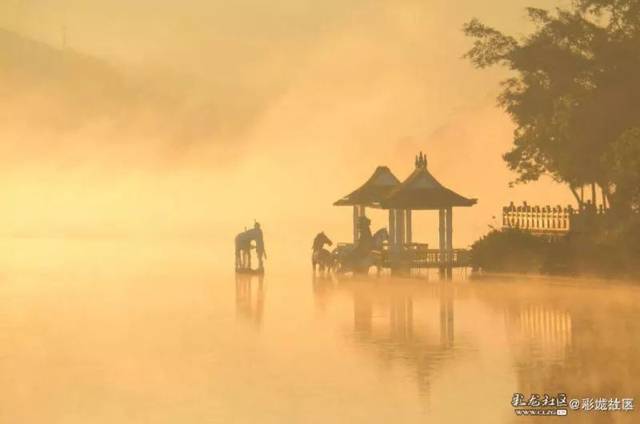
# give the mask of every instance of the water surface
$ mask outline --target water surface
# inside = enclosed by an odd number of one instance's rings
[[[357,279],[313,278],[303,259],[271,263],[264,278],[235,275],[206,243],[12,240],[0,244],[0,423],[342,423],[466,423],[506,423],[546,421],[604,423],[640,422],[638,413],[570,412],[570,418],[517,418],[510,403],[513,392],[566,393],[571,397],[634,397],[640,401],[640,323],[640,288],[630,283],[517,277],[466,279],[441,284],[435,273],[419,279]]]

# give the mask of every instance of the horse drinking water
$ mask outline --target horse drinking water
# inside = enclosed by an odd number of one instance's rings
[[[312,249],[312,264],[314,275],[317,267],[321,273],[326,271],[331,270],[333,263],[333,259],[332,255],[330,251],[324,248],[324,245],[327,244],[330,246],[334,243],[326,236],[324,232],[320,232],[315,238],[313,242]]]
[[[259,264],[258,271],[261,272],[264,270],[263,261],[267,257],[264,243],[263,234],[259,223],[256,222],[253,228],[238,234],[235,238],[235,267],[236,271],[252,271],[251,258],[251,250],[255,247],[257,257]]]

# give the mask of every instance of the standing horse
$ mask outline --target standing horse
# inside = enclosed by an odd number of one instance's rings
[[[259,270],[263,269],[262,259],[266,257],[266,252],[264,248],[263,234],[259,224],[257,222],[253,229],[247,230],[238,234],[235,238],[235,267],[236,271],[241,270],[251,270],[251,249],[255,247],[259,262]],[[255,245],[251,243],[255,241]]]
[[[332,241],[322,232],[317,234],[313,242],[312,249],[312,264],[314,275],[316,271],[316,266],[321,273],[327,270],[331,270],[333,262],[333,258],[331,252],[324,248],[324,244],[328,244],[329,246],[333,245]]]

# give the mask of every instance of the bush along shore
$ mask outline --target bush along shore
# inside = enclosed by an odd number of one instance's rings
[[[488,272],[527,273],[538,273],[556,275],[593,275],[607,277],[640,278],[640,217],[637,213],[622,219],[608,219],[588,231],[580,232],[569,232],[561,236],[538,235],[518,229],[493,230],[472,244],[471,252],[471,261],[473,269]]]

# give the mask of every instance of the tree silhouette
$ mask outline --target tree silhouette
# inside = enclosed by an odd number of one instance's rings
[[[603,199],[613,207],[626,210],[639,200],[630,187],[640,182],[631,180],[638,175],[626,167],[639,163],[640,145],[640,87],[640,0],[575,0],[570,8],[551,11],[534,8],[527,8],[529,18],[535,25],[535,31],[522,39],[517,39],[485,25],[475,19],[464,25],[465,34],[475,39],[473,46],[465,55],[478,69],[496,65],[508,67],[515,74],[503,82],[498,101],[516,124],[512,149],[503,156],[509,168],[518,173],[517,183],[533,182],[543,175],[548,175],[570,187],[579,204],[585,202],[577,188],[590,184],[594,198],[596,185],[601,187]]]

